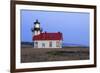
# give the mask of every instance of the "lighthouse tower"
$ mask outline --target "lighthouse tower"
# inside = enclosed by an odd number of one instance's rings
[[[40,23],[37,19],[34,23],[34,29],[33,27],[32,31],[34,34],[35,35],[39,35],[42,31],[42,29],[40,27]]]

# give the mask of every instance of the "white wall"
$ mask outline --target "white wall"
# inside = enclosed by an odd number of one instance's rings
[[[41,41],[33,41],[35,42],[33,43],[38,42],[38,48],[43,48],[42,44],[44,43],[45,44],[45,48],[61,48],[61,46],[59,47],[56,46],[56,42],[60,40],[55,40],[57,41],[53,40],[49,40],[45,41],[47,40],[43,40]],[[52,42],[52,47],[49,46],[49,42]],[[61,40],[60,43],[62,43]],[[34,45],[35,47],[35,44]]]
[[[9,68],[10,70],[10,1],[8,0],[0,0],[0,73],[10,73]],[[98,37],[97,44],[98,42],[97,46],[98,44],[97,49],[98,47],[97,51],[98,49],[97,53],[98,57],[97,55],[97,62],[98,60],[97,64],[97,68],[90,68],[74,69],[70,69],[66,70],[68,69],[63,70],[59,70],[47,71],[33,72],[36,73],[99,73],[100,71],[100,0],[40,0],[41,1],[57,2],[67,3],[71,3],[75,4],[73,3],[80,4],[91,4],[99,6],[96,8],[98,9],[97,12],[98,13],[97,18],[98,18],[97,22],[98,26],[97,24],[98,27],[97,28],[98,34],[97,39]],[[32,72],[26,72],[29,73],[34,73]],[[36,0],[38,1],[40,1],[38,0]],[[24,71],[23,73],[25,73]]]

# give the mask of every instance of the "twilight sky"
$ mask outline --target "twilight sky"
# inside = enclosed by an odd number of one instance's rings
[[[89,13],[69,12],[63,12],[57,11],[59,12],[51,11],[42,11],[26,10],[21,10],[20,14],[21,12],[21,41],[28,42],[32,42],[32,34],[31,29],[34,25],[34,23],[36,20],[37,18],[40,23],[40,25],[43,29],[43,32],[62,32],[63,34],[63,43],[79,44],[80,45],[89,46],[89,17],[90,17]]]

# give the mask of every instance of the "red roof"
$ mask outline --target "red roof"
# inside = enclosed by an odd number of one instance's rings
[[[33,40],[62,40],[63,39],[62,35],[63,34],[59,32],[55,33],[50,33],[44,32],[46,33],[41,33],[38,35],[33,36]]]

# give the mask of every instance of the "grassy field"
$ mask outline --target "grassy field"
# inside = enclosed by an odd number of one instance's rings
[[[28,47],[24,47],[22,48],[21,49],[21,61],[22,63],[31,62],[39,62],[54,61],[60,61],[75,60],[84,60],[89,59],[89,48],[85,47],[73,47],[59,48],[38,48]]]

